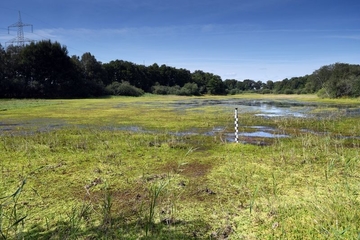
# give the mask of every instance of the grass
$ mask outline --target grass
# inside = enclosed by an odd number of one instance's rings
[[[275,139],[270,145],[262,146],[247,144],[226,143],[218,136],[175,134],[179,132],[194,129],[201,132],[221,125],[233,130],[233,109],[214,106],[199,106],[195,108],[174,108],[175,101],[190,101],[198,98],[146,96],[138,98],[121,97],[104,99],[70,100],[24,100],[0,101],[0,108],[7,108],[0,114],[0,125],[10,127],[1,137],[0,197],[16,196],[1,199],[0,228],[4,239],[226,239],[357,239],[360,233],[359,166],[360,162],[359,149],[360,124],[357,116],[345,117],[339,114],[317,119],[289,118],[274,118],[267,119],[248,114],[240,114],[240,123],[245,126],[262,125],[275,127],[293,137]],[[138,127],[145,131],[132,131],[127,127]],[[306,96],[309,101],[321,101],[313,96]],[[289,99],[301,97],[295,96],[280,96]],[[353,104],[358,100],[347,100]]]

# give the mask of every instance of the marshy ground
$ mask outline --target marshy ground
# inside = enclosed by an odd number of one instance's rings
[[[1,167],[0,190],[0,238],[49,239],[259,239],[265,238],[338,239],[353,239],[359,236],[360,209],[359,184],[360,179],[359,168],[360,126],[358,112],[360,103],[357,99],[321,100],[313,96],[278,96],[243,95],[223,97],[189,97],[150,96],[131,98],[124,97],[80,100],[0,100]],[[233,109],[239,107],[240,143],[234,143],[234,116]]]

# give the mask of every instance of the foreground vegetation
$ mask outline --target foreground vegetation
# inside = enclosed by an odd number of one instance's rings
[[[204,106],[189,108],[184,107],[176,108],[178,101],[192,101],[199,98],[146,96],[138,98],[119,98],[76,100],[0,100],[0,125],[2,129],[0,145],[1,152],[0,203],[0,239],[207,239],[356,239],[360,233],[359,165],[360,125],[358,116],[344,117],[341,111],[319,118],[265,118],[243,113],[239,116],[242,130],[249,126],[271,126],[293,137],[268,140],[266,145],[234,143],[228,143],[222,134],[233,129],[233,107]],[[218,126],[226,127],[224,131],[212,136],[204,134],[182,134],[195,129],[200,133],[204,133]],[[320,100],[313,96],[307,96],[300,100],[315,102]],[[342,100],[341,104],[358,104],[357,100]],[[241,97],[255,98],[253,94]],[[282,96],[284,102],[289,96]]]

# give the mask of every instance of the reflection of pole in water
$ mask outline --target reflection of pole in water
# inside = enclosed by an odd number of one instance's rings
[[[235,108],[235,142],[238,143],[238,108]]]

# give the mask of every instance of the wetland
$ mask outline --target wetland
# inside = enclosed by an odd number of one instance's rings
[[[263,118],[265,123],[267,118],[269,123],[274,122],[268,118],[306,118],[315,121],[327,118],[334,118],[339,116],[346,117],[360,115],[360,107],[356,104],[330,104],[296,101],[289,99],[284,100],[252,99],[240,99],[232,98],[218,99],[194,98],[177,100],[167,103],[168,107],[163,111],[172,111],[178,114],[178,112],[197,111],[200,115],[203,108],[212,107],[218,114],[231,116],[235,108],[239,109],[238,115],[250,115]],[[59,129],[72,125],[63,118],[47,118],[39,116],[39,117],[23,120],[7,119],[0,122],[0,135],[9,134],[13,135],[16,134],[24,135]],[[229,119],[229,122],[219,122],[219,125],[200,129],[195,128],[185,129],[181,131],[172,132],[173,135],[181,136],[202,134],[208,136],[223,135],[225,142],[233,142],[235,138],[232,123]],[[272,126],[243,125],[240,121],[239,124],[240,131],[238,136],[248,139],[250,143],[252,138],[277,138],[290,137],[291,135],[279,129]],[[151,130],[145,129],[144,126],[130,125],[115,122],[105,127],[114,131],[130,131],[156,134],[161,132],[168,131],[168,129],[163,129],[159,126]],[[144,112],[148,111],[146,108],[157,109],[160,111],[164,103],[160,101],[149,102],[144,103],[140,102],[135,103],[122,103],[111,106],[103,106],[117,109],[140,105],[145,105]],[[91,111],[91,106],[84,106],[82,110]],[[141,111],[137,118],[146,118],[146,115],[142,115]],[[81,128],[88,125],[75,124],[73,125]],[[99,126],[93,125],[94,128],[104,128],[104,126]],[[302,131],[313,131],[305,129],[298,129]],[[243,143],[248,142],[244,139]],[[98,106],[93,108],[100,108]]]
[[[3,238],[46,239],[255,239],[263,238],[350,239],[358,237],[360,217],[359,181],[360,103],[358,99],[323,100],[311,95],[248,95],[210,97],[146,96],[137,98],[117,97],[100,99],[68,100],[0,100],[0,134],[1,168],[0,189],[1,219],[0,233]],[[239,130],[239,143],[234,142],[234,108],[238,108]]]

